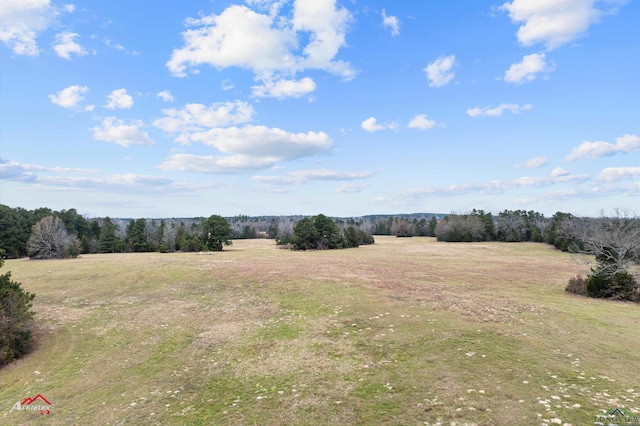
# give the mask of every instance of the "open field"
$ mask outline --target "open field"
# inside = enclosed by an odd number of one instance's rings
[[[36,293],[38,349],[0,371],[0,424],[95,425],[145,424],[226,425],[311,425],[340,424],[413,425],[431,424],[482,425],[593,424],[593,416],[613,407],[625,407],[640,414],[640,305],[582,298],[564,292],[568,277],[589,271],[569,254],[558,252],[548,245],[531,243],[439,243],[429,238],[376,237],[376,245],[347,250],[316,252],[278,251],[271,240],[239,240],[223,252],[207,253],[87,255],[74,260],[52,261],[8,260],[4,266],[25,289]],[[53,405],[50,416],[8,410],[19,400],[42,393]]]

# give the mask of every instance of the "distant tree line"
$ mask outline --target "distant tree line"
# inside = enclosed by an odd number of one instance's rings
[[[242,215],[226,218],[215,215],[215,219],[198,217],[194,218],[139,219],[117,218],[86,218],[74,209],[55,211],[45,207],[31,210],[0,205],[0,249],[4,250],[4,258],[32,257],[42,259],[74,257],[81,254],[105,253],[158,252],[196,252],[204,250],[220,250],[234,239],[270,238],[282,245],[294,244],[294,227],[304,216],[261,216],[253,217]],[[329,248],[340,245],[341,249],[374,242],[371,233],[372,221],[359,219],[331,219],[319,214],[318,231],[322,234],[327,232],[329,220],[336,225],[339,236],[321,237],[320,247]],[[298,247],[312,247],[308,238],[306,242],[299,241]]]
[[[223,245],[229,245],[232,238],[244,236],[235,234],[229,223],[223,217],[215,215],[211,218],[173,219],[113,219],[109,217],[88,219],[78,213],[75,209],[56,211],[46,208],[31,210],[0,205],[0,250],[4,250],[3,258],[18,258],[27,256],[40,259],[74,257],[80,254],[98,253],[159,252],[221,250]]]

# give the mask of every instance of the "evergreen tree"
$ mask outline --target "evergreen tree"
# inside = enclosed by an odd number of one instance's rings
[[[111,221],[110,217],[104,217],[103,224],[100,233],[99,239],[100,243],[100,251],[103,253],[111,253],[115,252],[117,239],[116,232],[116,225]]]
[[[232,244],[231,238],[232,234],[232,230],[226,219],[218,215],[212,215],[203,222],[203,240],[208,249],[214,251],[221,251],[224,245],[228,246]]]
[[[318,238],[319,240],[318,232],[312,221],[307,218],[303,218],[294,226],[294,248],[298,250],[318,249]]]

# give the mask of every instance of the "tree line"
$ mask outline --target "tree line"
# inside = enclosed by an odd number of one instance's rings
[[[29,257],[34,258],[59,258],[74,257],[80,254],[148,252],[196,252],[206,250],[220,250],[234,239],[268,238],[276,240],[277,244],[284,245],[290,244],[293,248],[304,249],[319,248],[349,248],[374,242],[370,232],[373,222],[361,219],[331,219],[321,215],[305,219],[317,221],[319,235],[330,235],[321,237],[319,245],[309,241],[309,236],[297,240],[296,245],[294,228],[305,216],[264,216],[252,217],[241,215],[226,218],[216,215],[214,219],[201,217],[156,219],[140,218],[135,219],[121,218],[86,218],[74,209],[56,211],[45,207],[31,210],[0,205],[0,250],[4,250],[3,258]],[[331,225],[337,226],[337,234]]]

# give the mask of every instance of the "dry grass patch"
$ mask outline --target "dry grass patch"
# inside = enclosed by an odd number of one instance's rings
[[[219,253],[93,255],[66,261],[8,261],[6,266],[26,290],[38,294],[34,304],[39,322],[38,351],[4,369],[0,377],[0,401],[8,401],[0,414],[0,424],[266,424],[452,424],[500,425],[549,423],[558,420],[575,425],[588,423],[600,411],[617,405],[640,413],[640,391],[635,371],[640,371],[637,343],[640,339],[640,312],[639,305],[581,298],[565,292],[567,279],[586,270],[570,256],[543,244],[467,243],[437,243],[433,238],[378,238],[375,245],[340,251],[300,252],[278,250],[272,242],[263,240],[236,241],[230,249]],[[54,404],[49,418],[8,411],[14,402],[39,393],[45,395]]]

